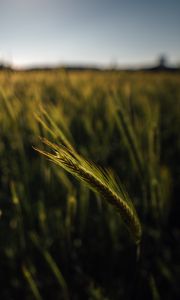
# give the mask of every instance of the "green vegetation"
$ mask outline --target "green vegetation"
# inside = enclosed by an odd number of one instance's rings
[[[0,273],[1,282],[0,299],[66,299],[114,300],[123,299],[179,299],[180,293],[178,281],[180,274],[178,259],[180,248],[178,241],[180,234],[178,218],[179,212],[178,200],[180,192],[179,184],[180,180],[179,166],[180,140],[179,134],[180,124],[180,74],[165,73],[83,72],[53,71],[19,72],[1,71],[0,76],[0,257],[1,264]]]

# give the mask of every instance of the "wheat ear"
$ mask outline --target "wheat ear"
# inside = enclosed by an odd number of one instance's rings
[[[39,152],[47,157],[56,164],[60,166],[66,170],[80,180],[81,180],[87,184],[89,188],[93,190],[101,196],[108,202],[114,206],[117,209],[128,228],[136,244],[140,243],[142,230],[141,229],[141,225],[135,209],[125,193],[120,192],[116,183],[112,177],[108,172],[103,170],[99,168],[94,164],[86,160],[79,155],[74,149],[70,149],[62,145],[57,145],[43,138],[43,143],[50,147],[53,153],[48,152],[35,148]]]

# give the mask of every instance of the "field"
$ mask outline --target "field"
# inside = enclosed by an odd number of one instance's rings
[[[167,299],[180,299],[180,290],[179,286],[180,268],[178,261],[180,250],[179,208],[180,182],[179,162],[180,144],[180,74],[106,71],[72,71],[60,70],[56,71],[12,72],[0,71],[0,253],[0,275],[1,281],[0,300],[25,299],[56,299],[71,300],[86,299],[92,300]],[[135,225],[125,216],[121,204],[118,210],[108,202],[112,202],[98,182],[102,179],[101,175],[105,177],[104,181],[107,186],[116,179],[120,194],[127,205],[140,222],[142,237],[134,229]],[[95,173],[96,182],[91,181],[78,169],[81,165]],[[77,170],[69,170],[66,162],[60,160],[61,152],[76,164]],[[47,140],[54,144],[48,147]],[[45,150],[51,160],[45,157]],[[52,147],[57,147],[55,153]]]

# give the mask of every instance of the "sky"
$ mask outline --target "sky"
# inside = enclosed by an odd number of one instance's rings
[[[109,65],[116,64],[120,66],[146,64],[153,63],[161,54],[165,54],[171,63],[180,63],[180,0],[153,0],[149,1],[145,0],[104,0],[0,0],[0,61],[8,61],[16,66],[27,66],[41,64],[88,64]]]

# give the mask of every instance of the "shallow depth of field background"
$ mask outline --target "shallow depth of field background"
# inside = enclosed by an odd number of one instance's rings
[[[125,0],[30,0],[0,0],[0,300],[171,300],[180,300],[180,269],[179,260],[180,246],[179,207],[180,183],[180,0]],[[117,211],[82,183],[39,153],[35,149],[48,150],[42,141],[42,137],[58,145],[63,142],[62,135],[66,138],[80,155],[100,168],[104,168],[116,179],[121,190],[126,192],[134,205],[142,226],[143,234],[139,248],[133,243],[133,239]]]
[[[137,299],[178,299],[179,295],[178,279],[180,274],[178,262],[179,247],[178,243],[179,235],[179,160],[180,142],[179,138],[180,106],[180,74],[171,73],[90,71],[79,72],[61,70],[57,71],[22,72],[4,71],[0,73],[0,236],[1,243],[0,254],[1,266],[0,270],[1,284],[0,299]],[[58,144],[58,127],[64,132],[80,154],[103,167],[111,169],[125,187],[136,208],[143,226],[143,239],[144,247],[143,260],[140,266],[136,264],[136,250],[125,227],[116,211],[75,179],[36,152],[32,147],[42,147],[39,136],[44,136]],[[138,169],[133,159],[132,144],[129,145],[127,124],[133,134],[134,142],[138,144],[139,154],[143,162],[143,177],[139,176]],[[39,123],[36,115],[41,115],[42,106],[56,125],[48,125],[53,134]],[[114,109],[119,106],[118,114],[114,114]],[[142,186],[146,187],[146,197]]]

